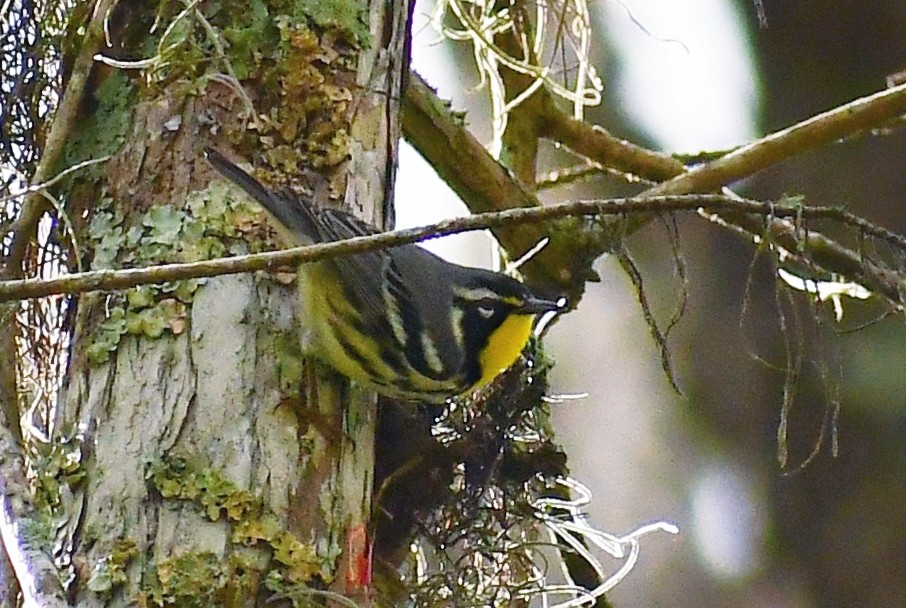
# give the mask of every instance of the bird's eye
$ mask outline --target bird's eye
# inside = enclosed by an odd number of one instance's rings
[[[476,303],[477,310],[480,316],[485,319],[489,319],[493,317],[497,311],[497,301],[490,299],[483,299]]]

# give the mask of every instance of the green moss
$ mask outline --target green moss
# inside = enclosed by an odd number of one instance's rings
[[[94,92],[94,100],[97,104],[93,111],[78,121],[64,153],[65,167],[87,160],[115,154],[121,147],[132,123],[133,108],[135,104],[135,86],[123,70],[115,70],[107,76]],[[102,165],[94,165],[80,173],[80,179],[98,180],[101,175]]]
[[[248,3],[222,3],[221,8],[223,37],[227,44],[230,62],[237,77],[244,80],[252,77],[261,79],[265,89],[271,84],[276,84],[275,77],[288,74],[279,68],[286,55],[285,39],[282,34],[288,30],[317,32],[317,36],[323,36],[357,48],[366,48],[370,46],[369,29],[361,3],[355,0],[311,0],[273,1],[253,0]]]
[[[265,546],[270,550],[272,561],[268,573],[276,576],[287,585],[306,586],[317,580],[330,580],[333,561],[327,562],[319,556],[313,546],[302,542],[283,527],[278,517],[267,509],[260,498],[245,490],[237,488],[233,483],[218,472],[203,468],[191,458],[181,457],[155,463],[150,466],[147,477],[164,498],[181,500],[193,503],[204,516],[212,521],[226,521],[233,525],[232,544],[239,546]]]
[[[348,41],[362,48],[368,48],[370,44],[370,33],[361,2],[354,0],[298,0],[294,5],[294,13],[297,18],[307,18],[316,28],[324,30],[334,30],[346,37]]]
[[[130,539],[120,539],[115,542],[109,555],[96,564],[87,583],[87,588],[96,594],[108,595],[117,587],[124,585],[128,580],[125,570],[131,560],[137,556],[138,552],[135,542]]]
[[[233,70],[239,79],[246,79],[260,71],[264,58],[274,56],[275,48],[273,43],[277,38],[277,31],[267,5],[263,0],[252,0],[247,3],[239,3],[225,2],[223,6],[228,16],[229,25],[223,28],[223,39],[229,43],[229,56]]]

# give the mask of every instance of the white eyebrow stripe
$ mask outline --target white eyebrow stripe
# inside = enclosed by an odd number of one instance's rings
[[[481,287],[477,288],[470,288],[454,287],[455,295],[461,298],[472,301],[478,301],[484,299],[500,300],[500,295],[490,289]]]

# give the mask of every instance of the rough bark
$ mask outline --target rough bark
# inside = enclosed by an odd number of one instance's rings
[[[80,606],[119,606],[145,600],[149,605],[263,605],[276,592],[290,598],[313,586],[355,596],[367,590],[362,560],[367,556],[375,410],[373,397],[344,389],[336,380],[316,381],[315,366],[301,362],[296,287],[286,276],[256,274],[212,278],[197,285],[172,286],[156,291],[80,298],[71,368],[59,410],[58,428],[74,422],[89,430],[90,455],[81,463],[86,475],[78,489],[82,515],[75,525],[76,599]],[[274,121],[307,101],[293,95],[335,95],[336,108],[307,112],[300,123],[275,129],[259,140],[262,120],[252,132],[234,87],[215,79],[196,81],[196,89],[175,78],[161,88],[108,80],[122,74],[96,74],[101,86],[120,87],[118,107],[89,106],[88,111],[123,117],[122,144],[98,180],[73,189],[69,203],[73,211],[86,210],[83,228],[96,266],[112,245],[116,265],[143,257],[185,259],[188,240],[203,230],[205,246],[241,250],[260,247],[268,233],[255,214],[236,200],[220,208],[225,190],[199,155],[202,144],[213,143],[259,164],[264,157],[277,173],[317,171],[346,206],[379,224],[390,198],[398,135],[397,121],[409,5],[377,1],[335,3],[361,17],[362,39],[347,22],[330,23],[312,14],[289,28],[288,55],[317,73],[318,84],[293,89],[291,68],[277,84],[253,72],[240,77],[259,113]],[[112,15],[113,33],[129,51],[141,48],[137,33],[158,8],[135,5]],[[266,28],[286,27],[278,11],[286,2],[269,3]],[[323,150],[309,146],[314,134],[332,143]],[[100,155],[101,144],[82,141],[82,151]],[[288,163],[284,152],[309,145]],[[242,50],[236,38],[226,57]],[[330,61],[341,45],[343,58]],[[87,114],[86,125],[101,119]]]

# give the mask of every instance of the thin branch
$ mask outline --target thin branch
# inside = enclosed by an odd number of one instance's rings
[[[513,224],[539,223],[572,216],[628,215],[633,214],[708,210],[712,212],[732,212],[763,217],[788,217],[832,220],[857,229],[863,234],[884,240],[891,246],[906,252],[906,238],[874,225],[840,208],[819,206],[795,206],[717,195],[680,195],[672,196],[581,201],[544,207],[514,209],[449,220],[425,227],[401,230],[336,242],[272,252],[190,263],[121,270],[104,270],[73,274],[49,280],[30,279],[0,282],[0,302],[58,294],[127,289],[139,285],[264,270],[272,271],[281,266],[294,265],[406,244],[446,235]],[[903,281],[896,272],[861,258],[855,253],[813,231],[790,226],[792,232],[771,233],[769,238],[782,240],[781,245],[794,254],[800,245],[815,263],[814,249],[819,249],[826,259],[839,264],[828,269],[853,277],[870,289],[898,304]],[[843,272],[837,267],[847,265],[849,272]]]
[[[667,154],[651,150],[614,136],[602,127],[571,117],[557,107],[549,95],[544,94],[543,116],[538,119],[542,126],[542,135],[546,138],[561,144],[575,153],[601,165],[648,180],[660,182],[681,174],[686,169],[682,163]]]
[[[663,195],[713,191],[723,186],[749,176],[789,158],[885,124],[906,113],[906,83],[854,101],[817,115],[790,127],[769,135],[729,153],[721,158],[689,170],[675,178],[646,190],[643,195]]]
[[[669,348],[667,332],[661,329],[653,312],[647,297],[647,292],[644,286],[644,279],[641,271],[626,247],[616,253],[616,257],[635,288],[636,294],[645,322],[654,341],[659,350],[662,368],[671,386],[678,395],[683,395],[674,370]]]
[[[84,161],[70,167],[61,172],[44,182],[33,184],[18,192],[10,194],[0,197],[0,204],[2,204],[28,194],[46,190],[57,183],[65,177],[86,167],[102,163],[107,161],[112,157],[108,156]]]
[[[95,8],[68,80],[66,89],[53,116],[53,121],[43,146],[41,157],[32,179],[33,183],[39,184],[49,181],[56,167],[72,129],[78,123],[77,116],[91,69],[94,62],[93,57],[104,41],[104,23],[119,0],[100,0]],[[21,266],[29,241],[33,239],[41,216],[47,209],[47,200],[33,191],[25,199],[18,217],[11,227],[12,241],[0,277],[5,279],[21,276]]]
[[[579,181],[601,176],[612,176],[625,183],[636,183],[641,181],[640,177],[611,168],[595,162],[586,160],[580,164],[549,171],[536,180],[536,190],[541,191],[564,186]]]

